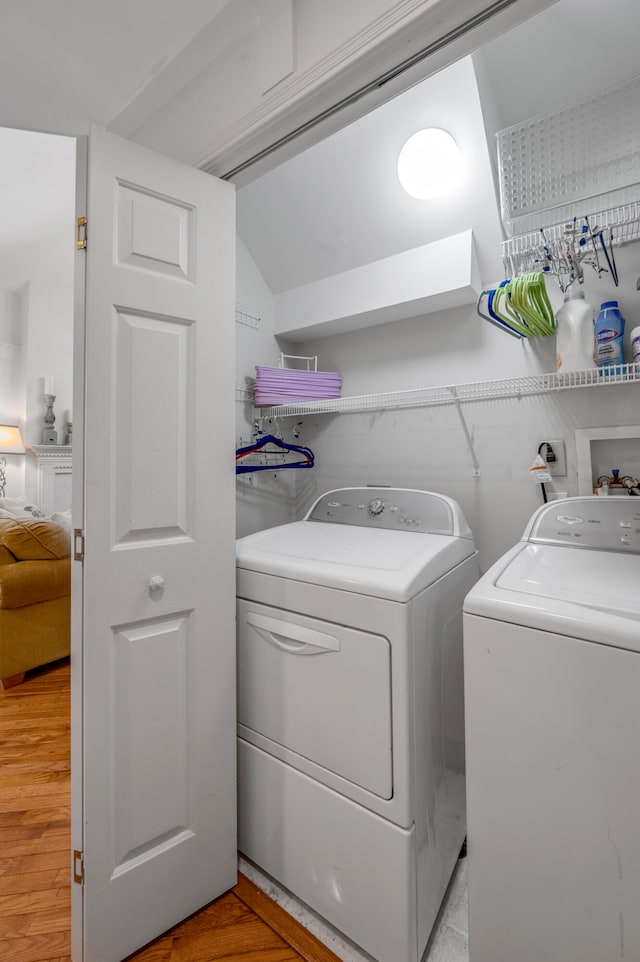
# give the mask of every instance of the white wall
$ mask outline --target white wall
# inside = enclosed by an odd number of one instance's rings
[[[57,398],[54,406],[59,443],[64,441],[63,413],[72,407],[74,246],[75,139],[4,129],[0,129],[0,202],[2,209],[0,224],[0,340],[10,338],[17,359],[11,384],[4,380],[0,385],[0,416],[20,425],[26,445],[40,443],[44,426],[43,377],[54,377]],[[33,496],[35,481],[24,459],[12,458],[8,473],[7,497],[24,495]]]
[[[56,400],[54,408],[56,419],[54,427],[58,432],[58,443],[64,443],[64,412],[72,408],[73,331],[73,206],[71,197],[69,208],[70,217],[57,234],[35,239],[33,243],[3,253],[0,266],[0,289],[4,295],[2,302],[6,310],[11,310],[19,302],[22,321],[21,376],[10,398],[3,394],[6,411],[0,410],[0,415],[20,424],[25,444],[40,444],[44,427],[43,377],[53,377],[55,381]],[[7,496],[23,495],[24,471],[22,465],[13,485],[7,488]],[[33,488],[27,475],[27,489]],[[34,492],[27,490],[27,496],[32,497]]]
[[[472,463],[455,405],[377,413],[311,416],[304,419],[305,436],[316,456],[315,468],[304,475],[297,493],[296,515],[300,517],[317,494],[343,485],[380,484],[429,489],[445,493],[459,501],[474,532],[484,570],[521,537],[526,521],[542,501],[540,488],[528,474],[541,440],[565,439],[569,474],[546,487],[577,495],[575,430],[586,427],[640,424],[640,384],[575,389],[541,396],[464,403],[461,408],[471,433],[481,472],[480,478],[473,478]],[[555,337],[517,341],[478,317],[473,309],[463,308],[306,343],[305,353],[318,353],[321,368],[343,373],[343,395],[349,395],[497,379],[556,370]],[[602,300],[617,299],[627,322],[627,332],[640,321],[640,295],[635,289],[638,267],[638,243],[617,250],[620,288],[588,271],[584,291],[597,312]],[[559,290],[552,280],[547,284],[556,309],[562,302]]]
[[[289,347],[284,341],[280,347],[274,336],[274,299],[271,292],[242,241],[238,237],[236,258],[237,268],[237,305],[261,319],[259,329],[236,322],[236,396],[247,390],[251,380],[255,378],[255,365],[277,366],[281,350],[289,354]],[[255,531],[293,520],[295,507],[295,471],[255,472],[237,476],[237,536],[241,537]],[[236,400],[236,430],[237,446],[247,445],[255,439],[251,401]],[[281,427],[264,423],[266,434]]]

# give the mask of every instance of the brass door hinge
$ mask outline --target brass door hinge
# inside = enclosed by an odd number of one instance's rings
[[[79,561],[84,561],[84,553],[85,541],[83,531],[80,527],[74,530],[74,560]]]
[[[73,855],[73,881],[77,884],[84,884],[84,857],[82,851],[74,850]]]
[[[81,250],[87,247],[87,217],[79,217],[77,220],[77,239],[76,246],[77,250]]]

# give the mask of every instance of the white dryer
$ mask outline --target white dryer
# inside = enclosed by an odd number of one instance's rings
[[[458,505],[447,497],[423,491],[383,488],[350,488],[328,492],[317,501],[304,520],[259,532],[237,541],[238,637],[239,851],[379,962],[419,962],[465,837],[462,657],[462,602],[479,575],[477,555],[471,533]]]
[[[548,503],[533,516],[520,542],[486,573],[466,598],[464,623],[468,830],[469,942],[471,962],[605,962],[640,959],[640,770],[638,747],[640,743],[640,498],[583,497]]]

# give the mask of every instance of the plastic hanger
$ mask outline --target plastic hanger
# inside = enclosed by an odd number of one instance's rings
[[[512,295],[512,287],[513,283],[512,279],[506,279],[496,288],[493,300],[493,311],[510,327],[523,337],[529,337],[531,333],[526,322],[514,305]]]
[[[542,273],[534,272],[513,279],[509,288],[513,305],[528,327],[533,335],[546,336],[554,334],[556,326],[554,313],[547,294]]]
[[[505,331],[509,334],[519,339],[523,336],[514,330],[493,311],[493,303],[495,295],[495,288],[481,291],[477,301],[476,308],[478,315],[500,329]],[[490,314],[485,314],[481,307],[482,299],[485,295],[487,298],[487,307]]]
[[[481,292],[476,305],[477,314],[516,337],[547,336],[554,333],[556,327],[554,313],[547,293],[543,272],[536,272],[504,280],[497,288]],[[488,315],[481,310],[482,296],[487,296]]]
[[[310,468],[314,466],[314,455],[310,448],[289,443],[271,434],[263,435],[252,444],[236,449],[236,474],[267,470],[271,471],[289,468]],[[302,459],[295,461],[285,462],[278,464],[265,464],[261,465],[239,464],[242,459],[263,449],[268,444],[272,444],[286,452],[300,453]]]

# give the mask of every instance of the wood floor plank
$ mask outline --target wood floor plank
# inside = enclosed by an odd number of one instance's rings
[[[41,739],[50,741],[69,732],[70,728],[69,724],[62,721],[53,712],[46,716],[34,717],[26,719],[16,718],[5,713],[2,724],[2,742],[6,743],[14,736],[22,736],[35,735]],[[45,735],[42,731],[43,723],[48,725]]]
[[[258,948],[237,948],[225,946],[219,948],[188,943],[179,945],[174,944],[170,958],[170,962],[300,962],[300,956],[290,947],[283,942],[279,947],[269,947],[262,945]]]
[[[41,837],[42,833],[42,827],[26,826],[19,824],[3,826],[0,822],[0,844],[6,840],[19,839],[32,839]]]
[[[11,955],[5,956],[6,962],[44,962],[49,962],[54,957],[70,958],[70,931],[66,932],[50,933],[43,935],[33,936],[12,940],[10,948]],[[4,958],[0,953],[0,959]]]
[[[234,890],[237,896],[254,912],[264,921],[278,931],[306,962],[340,962],[337,956],[322,943],[317,938],[294,919],[280,906],[274,902],[243,874],[239,873],[238,882]]]
[[[51,852],[44,852],[19,856],[15,855],[10,857],[0,857],[0,877],[26,874],[54,869],[59,870],[70,866],[70,855],[68,850],[55,850]]]
[[[42,935],[54,932],[69,932],[69,904],[64,903],[59,909],[29,914],[24,914],[12,916],[0,916],[0,959],[3,953],[2,941]]]
[[[2,840],[0,851],[3,857],[8,857],[34,855],[39,855],[49,852],[65,852],[68,858],[70,846],[69,836],[64,833],[58,834],[48,834],[40,835],[36,838],[6,840]]]
[[[0,959],[3,954],[2,941],[11,940],[25,937],[28,934],[30,925],[33,919],[33,915],[25,914],[24,915],[8,916],[0,916]]]
[[[30,788],[33,794],[43,791],[46,786],[59,785],[60,788],[69,789],[70,785],[70,767],[54,770],[41,768],[35,771],[25,769],[8,773],[7,769],[3,767],[4,774],[0,775],[0,793],[4,796],[13,789],[23,792]]]
[[[214,901],[189,918],[175,926],[170,933],[172,937],[179,937],[185,934],[196,934],[200,932],[206,933],[215,927],[226,927],[244,923],[252,915],[249,909],[232,891]]]
[[[0,754],[3,760],[7,759],[11,765],[14,760],[23,763],[25,757],[29,757],[35,767],[42,761],[51,760],[68,760],[68,755],[64,747],[60,745],[60,740],[51,742],[42,736],[32,736],[24,739],[14,738],[10,745],[0,743]]]
[[[0,917],[7,917],[20,914],[29,915],[51,911],[56,911],[60,908],[67,908],[70,912],[70,886],[63,888],[20,893],[0,897]]]
[[[0,811],[9,811],[16,807],[16,803],[19,803],[24,810],[42,806],[42,802],[37,806],[38,800],[43,799],[48,806],[50,798],[53,805],[64,804],[69,801],[70,779],[66,778],[58,778],[52,781],[42,780],[37,780],[20,785],[0,786]]]
[[[46,912],[38,913],[30,917],[30,922],[28,930],[28,935],[33,936],[55,932],[69,932],[70,928],[70,906],[66,903],[56,910],[47,910]]]
[[[148,946],[128,958],[125,962],[155,962],[170,962],[173,943],[173,937],[161,937]]]
[[[46,808],[23,806],[25,810],[23,816],[23,824],[26,824],[35,822],[52,824],[60,822],[70,818],[70,807],[68,794],[60,796],[54,796],[46,799]]]
[[[35,694],[29,693],[23,694],[18,688],[12,689],[5,702],[7,712],[17,715],[21,715],[25,712],[43,717],[53,711],[58,713],[65,708],[65,703],[68,698],[68,692],[42,693]],[[58,715],[60,722],[66,724],[67,719]]]
[[[43,824],[57,822],[69,816],[69,793],[63,795],[59,793],[39,800],[35,797],[19,798],[0,802],[0,825],[30,824],[37,823]]]
[[[245,919],[230,926],[220,926],[193,935],[187,934],[174,938],[171,957],[171,962],[212,962],[223,959],[228,960],[251,958],[251,953],[261,953],[255,956],[262,962],[298,962],[299,956],[284,940],[260,919],[248,911]]]
[[[28,778],[34,774],[33,769],[36,768],[36,775],[40,772],[70,772],[71,768],[69,758],[61,749],[56,758],[53,752],[39,754],[33,750],[29,752],[28,761],[24,760],[24,753],[19,757],[9,761],[3,756],[2,770],[5,778],[14,777],[23,777]]]
[[[45,871],[28,873],[21,876],[10,876],[0,877],[0,897],[6,895],[40,891],[48,889],[57,890],[65,885],[69,873],[58,868]]]

